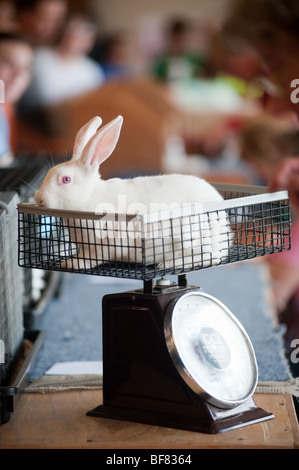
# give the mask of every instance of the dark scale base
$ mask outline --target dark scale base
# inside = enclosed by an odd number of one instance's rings
[[[164,319],[168,305],[178,297],[192,290],[200,290],[199,288],[185,286],[182,277],[178,285],[167,288],[152,288],[151,284],[145,284],[144,289],[105,296],[103,300],[102,318],[103,324],[103,404],[88,412],[89,416],[109,418],[209,433],[217,433],[273,418],[272,414],[256,407],[252,398],[233,409],[218,408],[192,391],[178,371],[169,353],[164,336]]]
[[[171,428],[187,430],[195,432],[200,432],[210,434],[215,434],[228,431],[274,418],[274,415],[260,408],[255,407],[253,399],[247,410],[238,412],[236,408],[231,416],[227,416],[225,411],[218,410],[215,414],[215,408],[207,403],[205,405],[208,410],[214,408],[213,412],[214,417],[204,419],[196,418],[193,416],[182,416],[160,412],[156,412],[143,410],[134,410],[117,408],[101,405],[92,410],[87,413],[88,416],[99,417],[124,421],[136,422],[146,424]]]

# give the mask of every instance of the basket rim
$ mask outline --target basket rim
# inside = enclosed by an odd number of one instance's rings
[[[236,207],[244,207],[249,205],[267,203],[276,201],[289,199],[288,191],[284,190],[280,190],[270,193],[268,187],[264,186],[246,185],[240,185],[225,183],[210,183],[219,191],[223,191],[241,193],[247,194],[246,195],[221,201],[205,203],[200,203],[194,206],[183,207],[183,214],[181,209],[172,209],[170,218],[170,211],[162,211],[144,214],[114,213],[102,212],[100,213],[89,211],[64,210],[38,207],[33,202],[24,202],[17,204],[18,213],[25,213],[29,214],[61,218],[72,218],[98,220],[104,217],[106,220],[125,221],[139,220],[145,223],[150,223],[177,217],[194,215],[199,213],[203,213],[229,209]]]

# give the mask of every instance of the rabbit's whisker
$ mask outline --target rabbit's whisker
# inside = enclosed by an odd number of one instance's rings
[[[24,183],[25,184],[32,189],[34,193],[39,189],[38,187],[27,181],[22,179],[23,178],[19,178],[20,182]]]

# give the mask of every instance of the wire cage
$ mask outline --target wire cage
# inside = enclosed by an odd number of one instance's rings
[[[47,271],[42,272],[32,269],[26,269],[23,274],[23,317],[25,330],[34,329],[38,327],[42,315],[49,301],[56,292],[61,281],[61,276],[59,272]],[[44,159],[33,156],[17,157],[15,165],[5,168],[0,168],[0,191],[4,193],[13,192],[18,195],[19,202],[30,201],[34,204],[34,195],[37,189],[41,184],[48,170],[47,166]]]
[[[213,184],[223,196],[223,201],[204,204],[197,207],[185,207],[146,214],[130,214],[81,212],[43,209],[27,203],[18,205],[18,258],[20,267],[35,268],[133,279],[150,280],[168,274],[181,274],[204,268],[246,260],[291,249],[290,228],[290,209],[287,191],[268,193],[264,187]]]
[[[22,301],[23,287],[23,273],[18,267],[17,253],[15,248],[15,242],[17,235],[16,213],[15,208],[19,201],[18,195],[14,192],[0,192],[0,244],[1,248],[0,253],[0,391],[8,372],[10,364],[22,341],[23,335]]]

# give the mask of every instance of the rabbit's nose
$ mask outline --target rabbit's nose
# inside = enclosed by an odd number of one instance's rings
[[[42,196],[42,194],[38,191],[35,195],[35,201],[38,207],[39,206],[43,206],[44,202]]]

